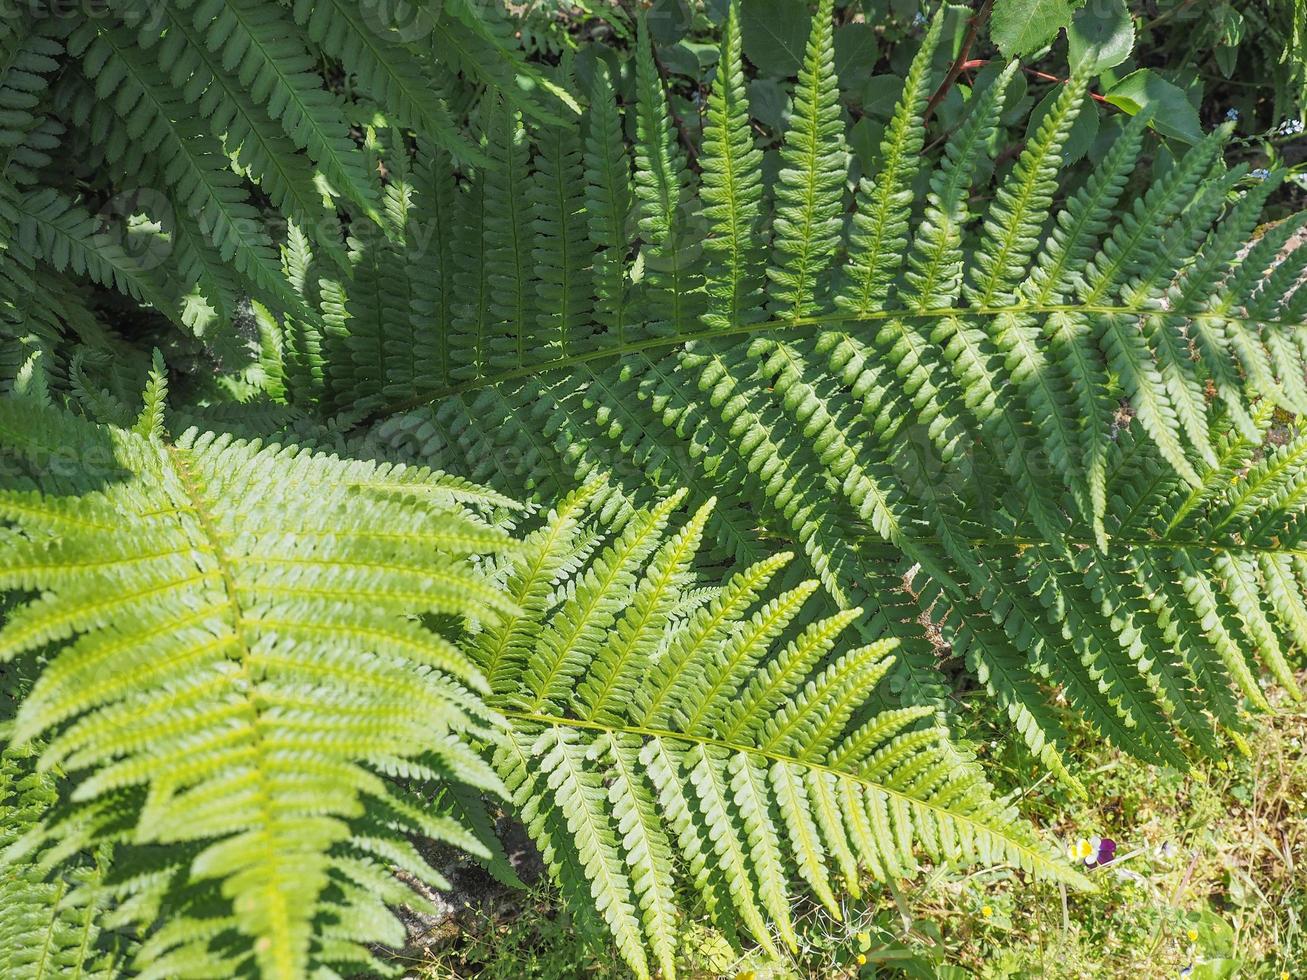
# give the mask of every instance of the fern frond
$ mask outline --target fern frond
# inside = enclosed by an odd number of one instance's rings
[[[850,226],[848,246],[849,261],[842,288],[835,301],[838,308],[867,315],[883,303],[906,253],[912,199],[911,184],[919,166],[925,131],[921,120],[930,92],[932,60],[938,44],[942,21],[933,21],[904,81],[904,89],[880,147],[881,170],[874,181],[865,177],[859,182],[857,204]]]
[[[137,33],[143,48],[158,45],[159,65],[192,101],[203,92],[204,71],[223,89],[222,96],[209,99],[216,106],[238,106],[247,99],[267,111],[298,149],[305,149],[333,187],[379,222],[377,194],[367,174],[364,156],[348,139],[345,116],[331,95],[323,89],[313,61],[282,6],[241,0],[184,0],[166,6],[159,16],[165,17],[168,31],[161,39],[152,14]],[[127,24],[140,13],[130,4],[121,4]],[[221,118],[214,118],[214,126],[222,126]],[[270,159],[285,159],[284,153]]]
[[[703,244],[714,266],[707,285],[713,309],[723,308],[726,314],[706,313],[704,323],[728,328],[763,319],[762,301],[761,258],[755,237],[762,204],[761,152],[754,144],[748,118],[748,107],[742,61],[738,3],[730,3],[719,54],[717,82],[708,100],[704,130],[704,146],[700,159],[704,215],[710,222],[710,236]]]
[[[637,128],[635,194],[638,207],[639,229],[644,244],[645,282],[643,289],[648,329],[656,334],[676,334],[690,329],[699,311],[698,287],[701,278],[692,271],[695,247],[688,227],[695,201],[690,192],[690,177],[683,154],[675,136],[661,77],[656,66],[645,20],[641,17],[637,43]]]
[[[1081,878],[1060,865],[996,803],[971,767],[957,768],[934,728],[908,730],[922,712],[900,711],[870,716],[863,707],[867,691],[889,671],[892,642],[871,643],[834,658],[830,653],[859,610],[812,622],[779,651],[774,646],[817,587],[810,582],[763,604],[747,621],[744,617],[786,555],[742,572],[711,602],[686,619],[672,616],[672,598],[689,587],[688,564],[709,514],[705,505],[674,535],[662,532],[676,497],[637,518],[584,568],[571,569],[580,530],[573,500],[528,539],[528,551],[510,573],[520,595],[544,596],[544,582],[574,575],[577,585],[556,589],[548,606],[530,603],[549,622],[543,631],[516,634],[526,645],[527,681],[512,672],[495,673],[493,700],[513,729],[514,752],[500,751],[495,760],[529,828],[543,846],[568,901],[599,910],[627,964],[637,976],[651,976],[650,951],[663,974],[673,977],[672,942],[679,918],[673,881],[687,876],[728,933],[743,929],[764,947],[773,947],[772,928],[788,946],[797,942],[789,910],[794,880],[799,879],[838,917],[836,871],[855,889],[862,868],[882,877],[911,869],[917,845],[938,860],[1002,860],[1075,884]],[[625,607],[609,645],[595,634],[561,658],[554,636],[582,636]],[[505,633],[491,633],[482,639],[477,660],[486,664],[505,646]],[[581,684],[550,685],[564,659]]]
[[[59,57],[64,53],[63,32],[56,18],[36,18],[33,11],[14,10],[6,14],[7,23],[0,29],[0,175],[15,186],[33,181],[35,171],[49,162],[50,157],[42,151],[53,148],[47,122],[39,106],[49,86],[49,78],[59,67]]]
[[[1304,248],[1291,247],[1300,219],[1257,230],[1278,176],[1244,191],[1241,169],[1222,164],[1225,131],[1216,131],[1151,179],[1134,176],[1149,121],[1145,111],[1125,124],[1080,188],[1065,186],[1062,154],[1083,101],[1080,78],[1059,90],[1010,169],[987,162],[1007,76],[975,93],[936,159],[924,144],[942,20],[927,30],[873,166],[851,195],[831,43],[831,4],[814,20],[774,181],[751,132],[736,20],[730,11],[699,142],[695,106],[665,82],[645,24],[619,77],[604,58],[590,62],[589,111],[578,120],[545,101],[533,75],[515,92],[499,91],[517,57],[497,14],[479,23],[465,2],[442,8],[434,23],[462,46],[442,59],[437,44],[384,31],[360,38],[342,4],[297,4],[309,47],[366,82],[352,90],[387,238],[366,241],[356,220],[350,277],[320,267],[328,252],[306,229],[290,230],[276,272],[293,305],[258,287],[268,390],[303,412],[353,410],[331,438],[376,457],[430,461],[551,507],[602,474],[594,505],[617,524],[616,539],[594,547],[637,598],[632,569],[655,553],[624,539],[649,503],[684,488],[693,509],[720,500],[703,530],[712,561],[762,562],[775,544],[802,556],[782,595],[806,577],[821,583],[819,621],[861,608],[860,643],[898,638],[900,654],[887,688],[948,713],[941,673],[922,618],[938,627],[1046,766],[1070,781],[1061,700],[1111,742],[1150,760],[1177,763],[1243,725],[1241,699],[1263,705],[1262,672],[1287,681],[1303,635],[1294,591],[1304,531],[1299,459],[1277,455],[1269,411],[1306,408]],[[193,100],[160,75],[153,51],[106,49],[80,58],[118,107],[103,106],[75,70],[51,94],[57,113],[100,136],[86,141],[117,182],[183,143],[188,173],[246,215],[240,148],[188,125]],[[675,658],[702,655],[725,690],[768,644],[740,647],[708,626],[696,642],[651,654],[645,628],[632,629],[586,691],[598,719],[628,693],[644,719],[713,721]],[[134,230],[172,244],[183,324],[235,305],[254,273],[224,271],[226,253],[190,211],[171,228],[157,215],[133,216]],[[538,667],[527,701],[550,711],[577,693],[593,635],[625,622],[625,607],[598,604],[565,636],[522,628],[496,656],[500,677],[524,666],[529,637],[550,636],[552,659]],[[61,314],[54,308],[4,354],[6,375],[57,401],[69,360],[58,352]],[[698,824],[679,822],[667,832],[674,847],[704,846],[690,876],[723,909],[743,880],[716,874]],[[809,860],[810,886],[846,867],[853,839],[877,833],[871,819]],[[475,155],[429,152],[439,114],[477,130]],[[587,862],[565,852],[566,820],[542,823],[556,874],[583,881]],[[263,95],[224,108],[289,139]],[[68,246],[94,277],[156,300],[121,272]],[[819,833],[841,791],[804,783]],[[18,249],[13,279],[51,274],[42,249]],[[230,85],[231,70],[209,57],[194,86]],[[523,774],[534,741],[512,749],[516,789],[537,783]],[[257,231],[240,246],[252,269],[272,246]],[[399,85],[391,120],[366,105]],[[669,593],[655,588],[638,608],[661,615]],[[631,683],[640,663],[660,680],[655,691]],[[729,587],[684,620],[746,593]],[[1252,486],[1272,456],[1286,475]],[[31,224],[0,197],[0,221]],[[764,845],[772,831],[755,821],[749,833]],[[421,126],[417,99],[439,106]],[[584,72],[564,57],[555,78]],[[758,895],[774,918],[779,896]],[[175,198],[183,177],[160,182]]]
[[[591,291],[584,193],[581,139],[572,127],[553,126],[542,133],[529,194],[532,211],[531,227],[535,237],[532,253],[538,327],[532,333],[538,340],[534,347],[558,352],[558,357],[592,348]]]
[[[631,179],[631,162],[622,131],[622,117],[618,109],[607,65],[601,61],[596,67],[590,94],[589,120],[585,146],[585,206],[590,241],[599,249],[593,260],[595,315],[621,343],[625,343],[625,328],[628,318],[626,255],[630,245],[628,226],[634,201]]]
[[[170,297],[161,283],[118,243],[97,236],[98,227],[94,217],[52,188],[45,188],[12,201],[11,213],[17,220],[15,247],[18,251],[32,259],[42,259],[58,272],[68,270],[106,286],[114,287],[134,299],[178,316],[175,300]]]
[[[1195,633],[1181,623],[1211,621],[1231,600],[1209,552],[1194,547],[1180,564],[1161,544],[1145,549],[1138,564],[1120,565],[1117,552],[1146,538],[1114,517],[1114,496],[1134,494],[1132,465],[1116,463],[1124,435],[1139,429],[1167,472],[1195,487],[1212,466],[1227,416],[1249,438],[1254,397],[1292,407],[1300,345],[1284,323],[1297,257],[1265,276],[1288,237],[1280,228],[1243,250],[1269,186],[1229,204],[1225,192],[1240,173],[1216,168],[1223,131],[1201,143],[1136,199],[1122,203],[1148,119],[1132,119],[1086,185],[1059,204],[1061,152],[1082,102],[1080,80],[1064,89],[981,215],[972,209],[989,191],[975,180],[1002,102],[1003,79],[977,94],[930,176],[919,223],[913,218],[936,27],[914,61],[882,147],[883,167],[855,193],[842,275],[831,281],[844,214],[843,129],[829,118],[834,74],[825,58],[830,24],[819,16],[812,32],[781,176],[761,200],[747,159],[753,149],[729,22],[702,146],[702,188],[693,187],[646,32],[636,56],[635,184],[640,243],[633,262],[627,255],[621,118],[604,68],[597,70],[586,147],[586,215],[592,242],[596,330],[589,349],[496,367],[496,299],[484,273],[486,180],[468,180],[458,256],[464,256],[458,359],[481,364],[436,395],[477,475],[504,469],[488,458],[511,445],[531,483],[559,495],[601,471],[635,467],[609,498],[622,510],[653,487],[689,489],[696,508],[715,496],[724,500],[708,530],[742,561],[759,560],[756,525],[791,542],[838,609],[868,608],[867,640],[891,633],[905,644],[896,679],[923,698],[939,697],[939,676],[914,621],[932,605],[952,641],[1046,765],[1074,784],[1063,750],[1068,740],[1049,702],[1057,689],[1111,741],[1151,759],[1182,763],[1185,744],[1212,747],[1211,717],[1228,730],[1242,725],[1224,682],[1248,691],[1258,669],[1232,656],[1248,638],[1264,664],[1283,675],[1291,640],[1274,643],[1252,610]],[[773,299],[801,254],[818,257],[798,303],[765,320],[740,303],[754,288],[747,260],[770,245]],[[706,286],[678,236],[699,213],[708,221]],[[886,560],[916,575],[912,599],[875,594],[865,583],[887,579]],[[1294,629],[1294,609],[1269,599],[1271,629]],[[680,712],[687,688],[654,696],[657,713]],[[1149,652],[1159,642],[1176,647],[1174,656]],[[628,282],[643,302],[625,303]]]
[[[534,347],[536,304],[532,285],[531,216],[526,192],[529,182],[529,148],[520,115],[501,102],[489,110],[487,153],[491,162],[485,175],[486,282],[490,293],[488,312],[495,331],[482,346],[489,354],[488,365],[491,370],[524,363],[528,350]]]
[[[430,72],[424,71],[421,61],[404,45],[393,41],[365,21],[365,9],[349,0],[295,0],[291,7],[294,22],[304,29],[308,38],[355,76],[357,83],[378,105],[395,114],[400,124],[416,131],[462,157],[478,157],[474,150],[460,136]]]
[[[847,165],[834,64],[833,0],[824,0],[819,4],[796,90],[794,119],[786,134],[776,195],[774,253],[769,267],[771,308],[779,315],[800,318],[818,309],[828,285],[828,269],[843,230],[841,214]]]
[[[56,411],[11,399],[0,401],[0,438],[11,473],[1,493],[3,588],[35,595],[9,613],[0,641],[4,661],[50,651],[13,724],[16,745],[41,739],[40,768],[60,767],[71,781],[72,811],[46,820],[30,843],[75,844],[84,833],[124,838],[134,847],[163,844],[194,848],[180,883],[208,896],[192,908],[169,906],[170,928],[158,933],[141,967],[166,972],[184,962],[226,974],[255,965],[264,976],[300,977],[315,963],[367,963],[367,942],[397,942],[403,931],[385,906],[412,894],[383,873],[418,832],[479,852],[475,837],[452,821],[428,815],[391,776],[409,770],[495,792],[500,781],[461,739],[487,734],[493,716],[472,691],[485,690],[484,676],[456,647],[412,617],[422,611],[491,619],[515,609],[465,558],[509,549],[509,539],[461,503],[470,490],[427,471],[355,462],[190,431],[177,440],[158,430],[157,383],[142,435],[81,422]],[[57,450],[81,464],[51,473],[41,461]],[[250,938],[244,947],[219,940],[231,928]],[[146,891],[157,896],[172,875],[155,875]],[[323,918],[349,926],[335,935]],[[418,860],[423,879],[440,880]]]
[[[75,977],[90,980],[108,980],[122,974],[103,927],[110,899],[104,878],[110,859],[106,848],[92,855],[79,855],[52,881],[38,863],[7,866],[0,882],[0,973],[15,980],[52,980],[56,977]],[[56,776],[37,770],[37,748],[6,745],[0,756],[0,854],[40,824],[60,802]]]
[[[547,72],[539,71],[522,57],[512,39],[521,28],[507,10],[463,0],[449,0],[441,9],[446,16],[435,21],[432,41],[436,58],[452,58],[465,74],[510,100],[517,111],[543,125],[558,125],[566,122],[567,113],[580,113],[581,108],[566,86],[556,83]],[[560,112],[552,102],[538,97],[543,91],[567,108]]]
[[[131,154],[137,166],[150,159],[150,167],[172,191],[174,208],[189,214],[224,262],[229,260],[271,306],[310,319],[312,315],[301,299],[285,286],[269,239],[236,175],[227,168],[225,155],[184,108],[156,66],[147,62],[124,28],[106,28],[92,21],[75,31],[69,42],[70,50],[81,55],[86,75],[95,81],[97,94],[118,114],[133,145],[122,144],[118,155]]]

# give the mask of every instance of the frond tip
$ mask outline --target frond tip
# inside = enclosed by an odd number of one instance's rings
[[[790,897],[798,880],[838,918],[837,890],[857,893],[863,873],[884,880],[913,872],[918,848],[936,862],[1004,862],[1069,883],[1083,882],[998,803],[974,768],[959,765],[939,729],[918,724],[931,709],[867,710],[868,695],[890,667],[895,640],[885,640],[839,652],[839,636],[861,614],[855,609],[803,624],[798,615],[816,587],[808,582],[757,604],[788,555],[747,568],[687,614],[679,600],[695,586],[689,570],[712,505],[707,503],[675,534],[663,531],[678,497],[634,518],[586,567],[568,571],[592,534],[577,518],[575,501],[566,502],[532,537],[510,574],[512,594],[529,600],[521,618],[509,616],[482,634],[473,657],[495,678],[491,700],[508,721],[511,733],[495,754],[495,764],[564,892],[582,912],[595,907],[636,975],[674,977],[677,877],[688,878],[727,934],[746,932],[765,947],[797,944]],[[521,673],[493,670],[510,645],[524,658],[529,691],[522,691]],[[561,653],[559,636],[573,639]]]

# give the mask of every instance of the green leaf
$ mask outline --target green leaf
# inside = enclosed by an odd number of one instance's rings
[[[1208,960],[1195,966],[1191,975],[1194,980],[1225,980],[1236,976],[1240,966],[1240,961],[1228,958],[1220,958]]]
[[[865,117],[857,122],[850,132],[849,144],[865,174],[874,173],[874,167],[880,144],[884,136],[885,126],[882,122]]]
[[[888,120],[892,117],[904,87],[904,79],[897,75],[877,75],[868,79],[862,93],[862,106],[866,114],[879,119]]]
[[[689,5],[683,0],[655,0],[647,13],[649,34],[658,45],[674,45],[689,31],[692,21],[692,15]]]
[[[869,78],[879,57],[879,49],[874,28],[865,22],[842,25],[835,33],[835,68],[841,86],[847,90],[855,90]]]
[[[778,134],[785,129],[785,118],[789,111],[789,97],[783,85],[774,79],[758,78],[750,81],[748,85],[748,101],[750,116]]]
[[[1125,0],[1095,0],[1075,12],[1072,23],[1067,29],[1070,65],[1073,71],[1079,73],[1097,73],[1121,64],[1129,56],[1134,44],[1134,24]]]
[[[1147,107],[1153,110],[1151,125],[1157,132],[1192,144],[1200,141],[1204,136],[1196,109],[1182,90],[1162,78],[1150,69],[1136,70],[1116,84],[1106,95],[1107,101],[1132,115]]]
[[[796,75],[803,61],[806,43],[811,31],[811,17],[805,4],[789,0],[745,0],[741,5],[741,27],[744,52],[752,64],[763,74],[781,77]]]
[[[991,37],[1005,57],[1010,58],[1033,53],[1055,38],[1059,30],[1070,26],[1072,13],[1068,0],[998,0],[994,5],[991,22]]]

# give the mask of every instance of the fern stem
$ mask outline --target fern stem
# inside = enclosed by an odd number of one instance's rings
[[[851,780],[884,794],[899,803],[938,814],[941,819],[970,822],[964,816],[920,797],[896,790],[852,772],[836,769],[828,765],[774,751],[706,736],[694,735],[663,729],[628,726],[614,726],[571,718],[500,708],[498,712],[505,717],[524,723],[559,728],[581,729],[615,735],[625,734],[650,739],[679,742],[691,745],[717,748],[732,752],[757,756],[770,762],[801,766],[812,771]],[[1047,855],[1012,838],[1005,838],[1011,847],[1023,854],[1035,865],[1047,863]],[[985,828],[991,833],[997,833],[991,828]]]
[[[928,121],[960,74],[981,29],[988,20],[993,6],[993,0],[984,0],[981,6],[968,22],[968,29],[958,54],[940,85],[928,102],[922,117],[923,124]]]
[[[1232,323],[1258,328],[1297,330],[1300,324],[1212,311],[1185,312],[1103,305],[1067,304],[1045,304],[1034,306],[920,309],[894,308],[853,315],[838,313],[792,318],[787,317],[754,323],[650,337],[508,370],[431,391],[420,396],[380,408],[359,420],[358,425],[436,403],[453,396],[518,380],[540,376],[582,364],[627,357],[633,354],[670,348],[696,341],[735,336],[763,335],[780,331],[817,329],[891,321],[916,321],[927,323],[950,318],[964,320],[977,317],[1040,316],[1059,314],[1083,314],[1130,317],[1150,316],[1190,321]]]

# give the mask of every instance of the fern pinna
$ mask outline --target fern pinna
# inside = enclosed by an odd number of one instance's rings
[[[1297,414],[1305,408],[1301,219],[1256,231],[1260,209],[1281,178],[1257,179],[1220,159],[1229,126],[1216,130],[1150,183],[1133,173],[1149,130],[1146,112],[1128,120],[1097,170],[1077,188],[1059,187],[1062,152],[1086,95],[1083,80],[1067,82],[1007,173],[990,189],[980,178],[1014,64],[977,92],[937,164],[923,156],[923,110],[938,80],[930,67],[939,27],[930,30],[880,145],[880,169],[850,186],[844,128],[835,107],[829,4],[814,21],[775,180],[765,193],[749,121],[736,13],[728,16],[696,166],[690,168],[644,34],[635,55],[634,105],[618,106],[608,68],[593,70],[582,134],[572,138],[486,103],[483,150],[531,173],[530,211],[514,218],[496,170],[460,169],[442,156],[422,156],[402,187],[415,230],[430,206],[451,217],[453,249],[408,247],[412,283],[407,308],[391,294],[379,305],[346,284],[322,314],[320,354],[282,362],[292,404],[317,376],[336,405],[374,404],[371,440],[503,488],[526,485],[548,501],[600,471],[614,474],[607,504],[619,512],[659,492],[687,488],[696,501],[721,498],[710,528],[724,556],[760,560],[759,529],[792,540],[834,607],[873,609],[863,633],[903,639],[896,680],[916,703],[940,703],[944,686],[918,621],[925,610],[1047,765],[1074,783],[1063,756],[1067,738],[1051,701],[1056,687],[1106,738],[1145,759],[1183,764],[1185,744],[1212,745],[1214,726],[1239,731],[1238,694],[1259,705],[1259,666],[1285,677],[1282,652],[1298,645],[1297,603],[1274,602],[1260,553],[1226,523],[1173,542],[1119,528],[1118,498],[1159,467],[1199,495],[1224,471],[1220,447],[1235,439],[1262,455],[1266,405]],[[1293,521],[1301,495],[1248,498],[1267,525]],[[1269,546],[1278,564],[1297,557],[1299,538],[1283,533]],[[345,363],[339,338],[378,357]],[[624,140],[622,115],[634,115],[635,146]],[[893,586],[908,573],[911,596]],[[1159,649],[1143,638],[1175,637]]]
[[[714,503],[706,502],[673,534],[666,529],[681,494],[633,515],[605,544],[582,518],[582,505],[598,488],[592,483],[566,498],[530,536],[507,574],[507,592],[523,611],[482,632],[471,654],[492,683],[492,704],[509,722],[509,733],[494,753],[495,764],[558,884],[579,911],[594,905],[635,975],[673,977],[681,920],[678,880],[687,880],[727,935],[743,933],[774,952],[776,940],[797,949],[791,881],[798,881],[839,919],[843,889],[857,896],[866,873],[881,882],[912,873],[917,846],[937,862],[1001,862],[1077,884],[1080,876],[1051,862],[1048,848],[996,801],[974,765],[961,761],[937,728],[914,725],[934,712],[927,706],[869,711],[866,697],[891,667],[893,639],[837,651],[841,636],[862,614],[857,608],[804,622],[803,610],[820,585],[811,579],[779,591],[768,587],[793,556],[783,553],[749,566],[709,593],[694,589],[693,562]]]
[[[34,864],[6,868],[0,876],[0,975],[15,980],[52,980],[57,977],[105,980],[118,975],[123,937],[112,936],[103,928],[105,911],[107,852],[103,849],[70,860],[51,881],[43,868]],[[0,751],[0,854],[40,822],[59,799],[58,780],[53,773],[36,771],[37,751],[33,746],[18,747],[9,745]]]

